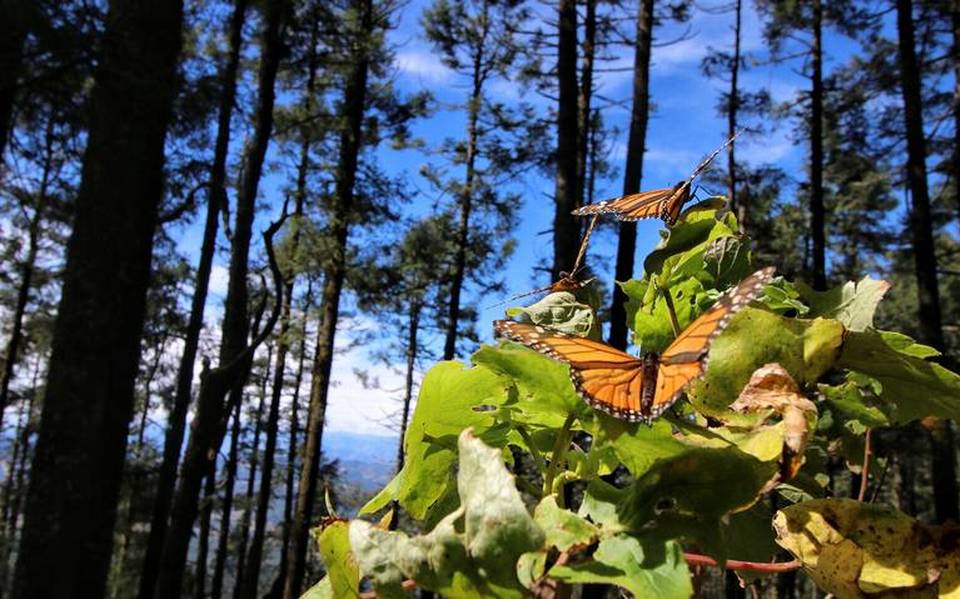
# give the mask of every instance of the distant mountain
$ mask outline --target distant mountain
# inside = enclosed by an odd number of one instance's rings
[[[365,493],[376,493],[392,478],[395,469],[398,438],[379,435],[362,434],[343,431],[330,431],[324,433],[323,444],[324,459],[339,461],[342,482],[355,487]]]

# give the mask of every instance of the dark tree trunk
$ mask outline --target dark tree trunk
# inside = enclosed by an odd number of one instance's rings
[[[347,267],[346,260],[347,241],[354,200],[354,191],[359,155],[362,146],[363,120],[366,104],[369,57],[364,49],[374,25],[372,0],[355,0],[362,21],[359,41],[344,92],[345,126],[341,135],[336,176],[334,207],[330,225],[334,242],[326,271],[321,300],[321,315],[313,367],[305,449],[292,528],[284,592],[284,599],[298,598],[303,585],[306,553],[320,466],[323,429],[341,292]]]
[[[733,61],[731,65],[731,77],[728,110],[728,139],[733,137],[737,131],[740,100],[738,83],[741,58],[741,32],[742,0],[736,0],[735,8],[734,47]],[[736,140],[732,140],[728,149],[728,192],[730,207],[737,216],[741,232],[747,229],[747,212],[746,205],[742,204],[737,192],[737,175],[735,153]]]
[[[649,113],[649,73],[653,28],[653,0],[642,0],[638,14],[633,83],[633,100],[624,179],[624,194],[636,193],[640,190],[645,149],[645,142]],[[636,224],[631,222],[620,223],[615,276],[615,281],[627,281],[633,277],[636,242]],[[625,350],[628,340],[628,332],[625,307],[627,298],[619,286],[615,285],[610,320],[610,345]]]
[[[273,348],[269,345],[267,360],[262,374],[259,401],[254,424],[254,433],[250,456],[245,501],[240,522],[240,541],[235,552],[237,556],[237,567],[235,573],[234,597],[239,597],[241,593],[245,574],[245,570],[248,565],[246,558],[247,547],[249,540],[254,491],[257,472],[259,467],[260,455],[259,450],[263,419],[263,413],[266,402],[267,383],[272,359]],[[251,562],[256,570],[260,566],[259,562]]]
[[[138,599],[151,599],[155,588],[172,499],[174,494],[178,464],[186,426],[186,417],[191,397],[192,384],[213,260],[215,254],[219,212],[226,203],[225,178],[230,135],[230,125],[236,94],[236,82],[242,38],[242,32],[248,0],[236,0],[229,30],[229,53],[221,75],[221,94],[218,112],[218,128],[213,162],[211,166],[205,224],[192,301],[177,378],[174,402],[167,423],[162,460],[157,483],[157,495],[155,499],[138,592]]]
[[[67,247],[61,299],[56,319],[45,399],[26,505],[26,518],[16,570],[14,595],[21,597],[97,597],[103,595],[110,563],[117,501],[122,474],[144,318],[153,241],[163,189],[164,142],[176,87],[176,65],[181,44],[182,2],[149,3],[115,0],[110,3],[90,108],[90,127],[72,233]]]
[[[286,278],[280,329],[277,342],[277,352],[266,432],[263,466],[253,533],[247,563],[256,565],[248,569],[237,594],[240,599],[253,599],[257,596],[268,512],[272,496],[273,473],[279,428],[280,406],[285,377],[291,322],[291,312],[296,274],[291,272]],[[311,133],[305,128],[302,133],[295,197],[295,227],[291,242],[290,253],[295,256],[299,246],[301,226],[307,196],[307,176],[310,164]],[[308,74],[304,95],[306,112],[311,114],[316,86],[316,76],[319,63],[316,48],[320,22],[319,15],[314,13],[312,22]],[[292,427],[288,451],[290,465],[294,461],[297,448],[295,426],[297,408],[296,403],[303,371],[305,335],[301,337],[300,356],[292,409]],[[288,467],[287,480],[287,501],[285,513],[285,526],[288,521],[293,481],[293,469]],[[286,527],[281,552],[280,577],[285,570],[286,544]]]
[[[222,596],[223,582],[227,559],[235,490],[237,466],[239,458],[239,446],[241,434],[241,403],[237,403],[234,409],[233,422],[227,459],[225,466],[225,478],[220,520],[220,526],[211,587],[211,597],[217,599]]]
[[[237,199],[229,272],[229,280],[222,327],[222,343],[220,351],[220,368],[201,381],[196,415],[191,424],[191,431],[172,508],[170,526],[161,556],[161,568],[155,596],[161,598],[177,596],[181,590],[191,531],[197,514],[197,502],[202,478],[208,467],[208,462],[221,446],[230,409],[238,403],[249,371],[254,347],[247,347],[249,330],[247,277],[249,270],[248,262],[255,207],[260,177],[273,126],[274,86],[283,48],[281,34],[288,8],[286,0],[266,3],[262,47],[258,81],[258,99],[253,137],[244,161],[243,178]]]
[[[577,47],[577,13],[576,0],[560,0],[558,10],[558,51],[557,72],[558,84],[556,174],[555,179],[555,211],[553,227],[554,241],[554,260],[551,272],[552,280],[558,280],[561,272],[571,269],[574,264],[579,242],[579,223],[571,213],[578,205],[578,194],[581,187],[577,180],[578,170],[578,145],[579,141],[578,124]]]
[[[418,344],[417,339],[422,306],[419,302],[415,301],[411,304],[408,334],[408,340],[406,352],[406,378],[398,450],[396,471],[398,472],[403,468],[404,460],[404,438],[408,423],[410,407],[412,400]]]
[[[581,69],[578,100],[578,139],[577,162],[577,208],[585,204],[588,187],[587,182],[587,173],[591,143],[590,137],[592,133],[591,118],[591,106],[593,87],[593,77],[595,54],[597,18],[596,13],[597,0],[586,0],[585,5],[584,30],[584,39],[582,47]]]
[[[296,469],[297,448],[299,447],[299,410],[300,388],[303,380],[306,358],[306,344],[308,317],[308,311],[312,304],[312,281],[308,280],[308,285],[304,301],[305,308],[299,345],[298,362],[291,401],[290,426],[288,443],[284,503],[284,513],[281,543],[281,556],[277,574],[268,594],[270,599],[275,599],[281,597],[284,589],[287,569],[290,536],[293,522],[294,488]]]
[[[27,253],[20,269],[20,282],[12,322],[11,334],[4,353],[3,369],[0,373],[0,421],[9,401],[9,388],[19,355],[19,349],[23,339],[23,322],[29,300],[39,246],[40,228],[44,207],[48,201],[47,192],[52,169],[53,151],[53,117],[51,113],[48,123],[45,139],[44,158],[39,191],[33,214],[28,226],[28,236]]]
[[[204,480],[204,494],[201,500],[201,505],[199,521],[198,544],[195,572],[195,584],[194,595],[196,599],[202,599],[206,598],[207,569],[211,531],[211,523],[216,491],[216,460],[214,460]]]
[[[35,7],[35,0],[1,0],[0,5],[0,22],[4,23],[4,35],[0,37],[0,162],[12,128],[13,108],[15,104],[19,77],[23,67],[24,46]]]
[[[478,123],[483,95],[484,44],[489,28],[488,4],[484,2],[482,17],[483,25],[481,39],[475,52],[472,67],[472,83],[471,92],[467,107],[467,139],[464,186],[459,198],[459,219],[453,270],[443,360],[453,360],[456,356],[456,347],[460,314],[461,294],[466,275],[466,260],[470,242],[469,236],[474,182],[476,174],[476,158],[479,134]]]
[[[953,61],[955,81],[954,88],[954,119],[955,123],[954,146],[952,171],[955,190],[955,200],[958,204],[958,216],[960,216],[960,0],[953,0],[951,10],[953,37]]]
[[[914,29],[911,0],[896,0],[899,49],[899,62],[907,141],[907,177],[911,193],[910,222],[913,244],[918,293],[918,317],[922,341],[940,350],[944,350],[935,247],[925,160],[926,144],[923,125],[920,68],[916,57]],[[934,502],[938,521],[960,520],[954,448],[951,429],[946,421],[940,420],[933,426],[932,434]]]
[[[825,251],[826,243],[823,180],[823,134],[822,130],[823,116],[822,42],[822,11],[821,0],[813,0],[813,43],[811,59],[813,72],[812,77],[810,125],[811,157],[810,213],[812,252],[812,268],[813,288],[821,291],[826,289],[826,270]]]

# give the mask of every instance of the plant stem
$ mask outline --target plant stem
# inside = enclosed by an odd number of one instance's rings
[[[574,414],[569,414],[565,420],[559,432],[551,453],[551,459],[544,478],[543,489],[543,495],[545,496],[554,492],[553,487],[560,464],[564,461],[564,457],[570,443],[571,433],[571,427],[575,418]],[[557,493],[557,502],[560,507],[564,507],[563,493]]]
[[[679,336],[681,331],[672,300],[669,289],[660,286],[659,281],[656,282],[657,287],[665,302],[670,319],[670,323],[675,337]]]
[[[866,428],[864,454],[861,476],[860,487],[857,500],[862,502],[865,500],[868,483],[870,460],[873,453],[872,448],[872,429]]]

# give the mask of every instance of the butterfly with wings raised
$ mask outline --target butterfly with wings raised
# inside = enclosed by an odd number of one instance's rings
[[[522,344],[570,365],[570,375],[577,392],[592,406],[623,420],[650,422],[677,401],[686,388],[704,373],[711,341],[721,333],[735,313],[757,297],[772,279],[775,268],[768,267],[754,273],[725,293],[705,312],[684,329],[662,354],[648,353],[639,358],[603,343],[554,331],[534,325],[512,321],[494,321],[494,328],[497,335]]]
[[[738,131],[698,165],[687,179],[680,181],[673,187],[659,189],[624,195],[610,200],[584,206],[571,212],[576,215],[614,214],[620,221],[634,221],[649,218],[659,218],[672,226],[678,220],[682,208],[690,198],[692,182],[707,169],[716,157],[740,135]]]

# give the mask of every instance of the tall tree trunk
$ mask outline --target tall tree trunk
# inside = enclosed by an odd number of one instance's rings
[[[736,0],[735,8],[734,49],[733,61],[731,67],[731,75],[728,110],[728,139],[733,138],[737,131],[740,100],[738,83],[741,58],[741,30],[742,0]],[[735,154],[735,148],[736,140],[732,140],[728,148],[728,192],[730,207],[737,216],[741,232],[746,231],[747,227],[746,219],[748,215],[745,203],[737,195],[737,174]]]
[[[191,431],[172,508],[170,526],[162,553],[161,568],[155,596],[161,598],[176,596],[180,593],[189,544],[190,533],[197,514],[197,502],[202,478],[208,467],[208,462],[221,445],[231,407],[238,403],[249,371],[253,348],[248,348],[249,321],[247,304],[248,294],[247,286],[248,262],[257,193],[265,156],[273,128],[274,86],[282,52],[282,28],[289,7],[285,0],[266,3],[261,56],[258,79],[258,99],[253,136],[244,161],[243,178],[237,199],[229,271],[229,281],[222,328],[222,342],[220,352],[220,367],[233,372],[220,371],[218,375],[202,380],[196,415],[191,424]]]
[[[578,124],[577,45],[577,13],[576,0],[560,0],[558,8],[558,51],[557,72],[558,84],[556,174],[555,179],[555,211],[553,227],[554,241],[554,260],[551,273],[552,280],[558,280],[561,272],[573,267],[579,243],[579,226],[571,212],[577,207],[580,185],[577,180],[578,168],[578,145],[579,141]]]
[[[308,279],[308,285],[304,299],[304,313],[298,351],[298,363],[294,381],[293,394],[291,398],[290,428],[288,442],[285,487],[283,524],[278,572],[268,594],[270,599],[275,599],[281,597],[284,589],[288,562],[289,544],[293,523],[294,487],[296,468],[296,460],[299,444],[299,409],[300,389],[302,384],[306,357],[306,348],[307,326],[309,318],[309,309],[312,305],[312,281]]]
[[[953,60],[955,81],[954,86],[954,116],[955,126],[953,160],[953,179],[955,190],[955,200],[958,204],[958,216],[960,216],[960,0],[953,0],[951,10],[953,37]]]
[[[220,527],[214,565],[210,596],[217,599],[222,596],[223,583],[226,567],[231,526],[236,480],[237,466],[239,459],[239,444],[242,431],[241,422],[241,412],[242,404],[238,403],[234,408],[232,429],[227,459],[225,466],[224,496],[221,507]]]
[[[461,293],[466,276],[466,261],[469,244],[470,219],[476,171],[476,158],[479,134],[478,123],[483,97],[484,44],[489,30],[489,3],[484,1],[481,17],[482,21],[481,37],[474,55],[472,67],[472,85],[467,107],[467,139],[464,186],[459,198],[459,219],[449,304],[443,360],[453,360],[456,356],[456,347],[460,314]]]
[[[593,87],[593,73],[594,69],[597,21],[596,12],[597,0],[585,0],[584,39],[582,47],[581,69],[579,91],[577,103],[578,133],[577,168],[577,207],[585,205],[588,187],[587,182],[587,173],[591,143],[592,128],[591,123],[591,106]]]
[[[813,288],[822,291],[826,289],[825,232],[825,218],[823,180],[823,134],[822,130],[823,116],[822,41],[822,11],[821,0],[813,0],[813,43],[811,60],[813,73],[812,77],[810,125],[811,157],[810,215],[812,250]]]
[[[633,100],[624,179],[624,194],[637,193],[640,189],[645,149],[645,142],[649,113],[649,74],[653,29],[654,0],[642,0],[638,14],[633,83]],[[624,222],[619,224],[619,234],[615,272],[615,281],[627,281],[633,277],[636,242],[636,223]],[[610,319],[610,344],[621,349],[627,348],[628,334],[625,306],[627,298],[619,286],[615,284]]]
[[[240,541],[235,552],[237,556],[237,567],[235,573],[234,597],[239,597],[242,591],[245,570],[248,565],[246,558],[247,547],[249,540],[253,500],[257,471],[259,467],[260,455],[259,451],[261,434],[263,427],[263,413],[266,402],[267,383],[269,378],[270,366],[272,362],[273,346],[268,346],[267,360],[261,376],[259,401],[254,422],[254,433],[250,456],[244,506],[240,522]],[[259,562],[250,562],[254,569],[260,568]]]
[[[266,432],[263,466],[253,533],[247,563],[255,566],[248,569],[237,594],[240,599],[255,599],[258,591],[268,512],[272,496],[273,473],[279,428],[280,407],[285,376],[291,324],[291,313],[296,273],[287,273],[280,329],[277,341],[277,351]],[[311,133],[308,128],[303,128],[301,141],[295,197],[294,226],[290,251],[293,256],[298,251],[307,192],[307,176],[310,164]],[[304,93],[304,105],[309,115],[313,110],[317,71],[319,62],[316,50],[320,22],[319,14],[315,12],[312,19],[307,81]],[[292,422],[296,420],[296,401],[303,372],[305,335],[301,337],[300,357],[292,408]],[[289,516],[290,499],[292,495],[293,469],[288,467],[287,480],[287,509],[284,516]],[[295,460],[296,444],[296,432],[292,429],[288,451],[290,464]],[[285,570],[286,548],[286,527],[279,571],[281,577]]]
[[[53,114],[48,120],[40,185],[33,214],[28,225],[28,236],[27,253],[20,269],[20,284],[14,309],[11,334],[4,353],[3,369],[0,373],[0,424],[9,400],[9,387],[13,377],[23,336],[23,323],[29,298],[39,247],[40,227],[44,207],[48,201],[47,192],[52,169],[53,151]]]
[[[2,159],[4,150],[12,129],[13,108],[15,104],[19,78],[23,65],[24,45],[36,5],[34,0],[0,0],[0,21],[5,24],[4,35],[0,37],[0,171],[2,171]]]
[[[350,220],[354,202],[354,189],[360,151],[362,147],[363,121],[367,97],[367,83],[370,57],[365,48],[374,27],[372,0],[355,0],[360,22],[353,65],[350,69],[344,93],[345,126],[341,134],[336,179],[334,207],[330,225],[334,241],[321,297],[321,314],[313,367],[305,450],[292,529],[284,591],[284,599],[298,598],[303,584],[308,536],[316,494],[321,456],[322,438],[341,293],[347,267],[346,254]]]
[[[404,438],[408,423],[410,407],[412,400],[418,344],[417,339],[422,306],[417,300],[411,303],[406,354],[406,371],[405,388],[398,450],[396,471],[400,472],[404,463]]]
[[[216,460],[214,460],[204,480],[204,494],[201,499],[201,503],[195,573],[195,584],[194,595],[196,599],[204,599],[206,596],[207,569],[211,531],[212,516],[216,492]]]
[[[242,32],[248,0],[235,0],[234,11],[230,22],[228,58],[221,75],[221,94],[218,112],[218,126],[214,157],[211,167],[204,232],[197,269],[196,280],[178,373],[173,406],[167,422],[162,461],[158,477],[157,489],[138,590],[138,599],[151,599],[156,583],[171,504],[175,487],[177,471],[186,425],[186,417],[190,401],[195,365],[216,244],[219,211],[227,202],[225,189],[226,167],[230,136],[230,125],[236,94],[236,83],[242,39]]]
[[[926,154],[926,143],[923,124],[920,70],[916,54],[911,0],[896,0],[899,49],[899,62],[907,141],[907,178],[911,192],[910,223],[913,241],[918,294],[918,317],[922,341],[940,350],[944,349],[939,293],[936,256],[925,160]],[[941,419],[933,426],[932,435],[934,501],[937,520],[960,519],[954,445],[951,430],[947,421]]]
[[[108,11],[99,64],[90,105],[90,127],[56,321],[44,405],[26,505],[26,518],[16,570],[14,595],[24,597],[96,597],[104,594],[112,547],[113,531],[140,349],[154,235],[163,191],[164,142],[176,87],[176,68],[181,42],[182,2],[146,3],[130,0],[112,0]]]

